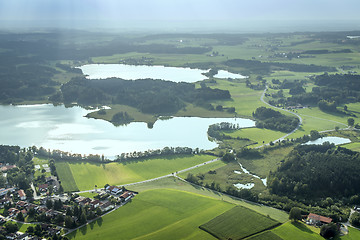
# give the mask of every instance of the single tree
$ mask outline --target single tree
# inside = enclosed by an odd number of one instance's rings
[[[297,207],[292,207],[294,208],[291,208],[289,215],[289,219],[293,221],[301,220],[301,209]]]
[[[348,118],[347,122],[348,124],[348,126],[352,127],[354,125],[355,121],[353,118]]]
[[[330,224],[323,225],[320,230],[320,235],[326,239],[329,239],[335,237],[338,233],[338,228],[336,224],[334,223],[328,223]]]

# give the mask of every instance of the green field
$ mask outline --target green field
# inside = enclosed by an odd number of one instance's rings
[[[192,193],[168,189],[160,189],[156,190],[150,190],[142,192],[136,196],[131,202],[115,211],[69,235],[71,239],[147,239],[215,239],[209,234],[199,229],[198,226],[224,212],[232,208],[233,204]]]
[[[169,177],[153,181],[139,184],[131,186],[131,190],[140,192],[145,191],[152,189],[164,189],[170,188],[202,195],[208,197],[232,203],[238,205],[240,205],[253,210],[267,216],[268,215],[272,218],[280,222],[286,222],[288,219],[288,215],[286,212],[273,208],[267,206],[249,202],[224,194],[208,189],[185,182],[173,177]]]
[[[55,163],[57,173],[63,187],[64,191],[78,191],[79,189],[76,183],[70,168],[69,163],[65,162],[59,162],[59,161]]]
[[[353,151],[355,151],[360,152],[360,142],[353,142],[355,143],[351,143],[343,145],[342,147],[349,149]]]
[[[292,146],[288,147],[284,147],[275,149],[271,149],[263,153],[263,157],[250,159],[238,158],[238,160],[243,166],[246,169],[252,173],[257,175],[261,177],[262,178],[266,178],[268,175],[270,171],[274,171],[280,166],[281,162],[290,152],[293,148]]]
[[[215,161],[202,166],[200,166],[196,168],[189,170],[188,171],[177,174],[179,176],[183,178],[186,178],[189,173],[196,175],[197,174],[201,173],[205,173],[212,170],[215,170],[226,165],[227,164],[222,161]]]
[[[318,234],[314,232],[305,225],[305,224],[297,222],[293,223],[292,222],[288,222],[272,230],[273,234],[274,233],[283,239],[299,240],[303,240],[305,239],[309,240],[313,240],[320,239],[318,240],[324,239]]]
[[[124,162],[126,163],[117,163],[100,164],[85,162],[60,162],[56,165],[61,171],[57,170],[65,191],[74,191],[76,187],[80,190],[86,190],[93,189],[95,185],[102,187],[106,184],[112,184],[117,185],[137,182],[165,175],[208,161],[214,158],[214,156],[206,155],[187,155],[183,156],[171,156],[147,159],[147,160]]]
[[[250,240],[282,240],[282,238],[281,238],[274,233],[270,231],[266,231],[261,233],[245,239]]]
[[[270,218],[251,210],[240,206],[236,206],[230,210],[220,215],[208,222],[200,226],[200,228],[207,232],[208,232],[220,239],[241,239],[274,227],[280,223]]]
[[[224,131],[225,134],[235,138],[239,137],[240,138],[247,138],[255,142],[257,142],[258,143],[250,146],[251,147],[256,147],[264,145],[262,144],[267,144],[271,141],[274,141],[287,134],[283,132],[266,129],[254,128],[244,128],[246,129],[241,129],[233,131]]]

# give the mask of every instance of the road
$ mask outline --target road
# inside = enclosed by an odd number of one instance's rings
[[[265,101],[264,99],[267,89],[268,91],[268,86],[267,84],[260,98],[261,101],[265,104],[271,107],[272,108],[279,109],[277,110],[284,111],[290,113],[294,115],[299,119],[299,123],[297,127],[294,130],[280,138],[275,140],[274,142],[281,141],[283,140],[292,134],[296,131],[301,127],[303,121],[301,116],[294,112],[284,109],[274,106]],[[257,148],[261,148],[261,147],[269,145],[269,143],[257,147]]]

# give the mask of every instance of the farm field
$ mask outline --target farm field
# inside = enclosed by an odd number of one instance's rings
[[[245,239],[249,240],[282,240],[282,238],[281,238],[271,231],[266,231],[264,232],[263,232],[259,234],[257,234],[248,238]]]
[[[115,163],[100,164],[85,162],[78,163],[72,162],[65,162],[57,163],[61,169],[58,173],[63,183],[64,191],[68,191],[77,187],[80,190],[86,190],[93,189],[95,185],[102,187],[106,184],[110,184],[115,185],[131,183],[145,180],[169,174],[173,172],[193,166],[214,159],[214,156],[206,155],[193,155],[185,156],[171,156],[147,159],[139,161],[131,161],[123,163]]]
[[[156,190],[150,190],[142,192],[134,198],[131,202],[112,213],[107,215],[91,224],[80,229],[68,236],[71,239],[135,239],[216,239],[198,228],[199,225],[232,208],[233,204],[192,193],[169,189],[158,189]]]
[[[185,182],[173,177],[165,178],[150,182],[143,183],[131,186],[130,190],[141,192],[154,189],[167,189],[169,188],[189,192],[219,200],[224,201],[245,207],[246,208],[253,210],[263,215],[268,215],[272,218],[280,222],[286,222],[288,219],[288,215],[286,212],[273,208],[263,205],[247,202],[243,200],[221,193]]]
[[[57,173],[58,173],[59,180],[61,180],[61,183],[64,189],[64,191],[78,191],[79,189],[76,183],[70,168],[69,163],[65,162],[61,162],[57,161],[55,164]]]
[[[201,229],[210,233],[220,239],[241,239],[274,227],[280,223],[270,218],[255,212],[246,208],[240,206],[236,206],[230,210],[220,215],[206,223],[200,226]]]

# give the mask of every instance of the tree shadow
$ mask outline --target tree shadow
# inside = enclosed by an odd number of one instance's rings
[[[93,230],[95,223],[95,221],[91,222],[89,225],[91,230]]]
[[[82,234],[82,235],[86,235],[87,231],[87,225],[84,226],[79,229]]]
[[[96,221],[96,222],[100,228],[102,226],[103,220],[102,218],[98,218]]]
[[[291,222],[291,224],[300,230],[308,233],[314,233],[314,232],[310,230],[307,226],[299,222],[295,221],[296,222]]]

